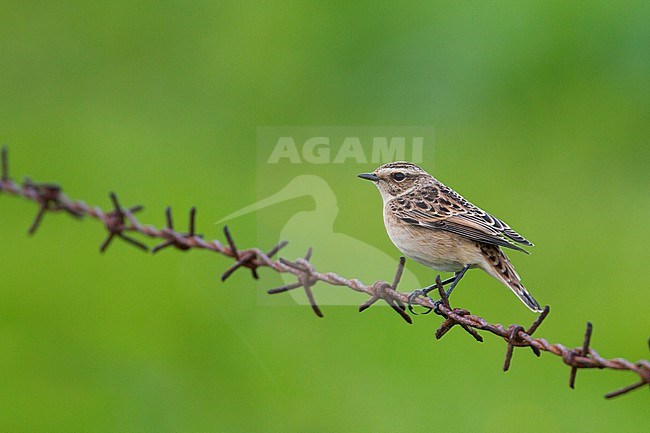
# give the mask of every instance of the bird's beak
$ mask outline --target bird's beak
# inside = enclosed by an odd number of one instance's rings
[[[373,173],[361,173],[363,174],[359,174],[358,177],[364,179],[369,180],[375,182],[379,180],[378,176],[377,176]]]

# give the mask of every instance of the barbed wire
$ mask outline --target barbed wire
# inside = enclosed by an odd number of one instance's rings
[[[304,257],[291,261],[281,257],[277,259],[272,259],[288,242],[282,241],[266,252],[258,248],[238,249],[228,227],[224,227],[225,245],[217,240],[207,240],[195,232],[196,208],[190,208],[188,232],[175,231],[170,206],[165,210],[167,225],[163,229],[143,224],[134,216],[143,206],[122,207],[115,192],[109,194],[113,207],[111,211],[106,212],[97,206],[90,206],[82,201],[69,199],[62,191],[60,186],[50,183],[36,183],[27,178],[21,183],[14,182],[9,175],[8,149],[4,145],[1,152],[0,193],[19,196],[36,203],[40,207],[27,232],[33,236],[47,212],[64,212],[76,218],[89,217],[102,222],[108,235],[100,245],[99,252],[104,253],[115,238],[119,238],[139,249],[156,253],[169,247],[184,251],[192,249],[205,249],[233,259],[235,263],[226,269],[220,277],[223,282],[239,269],[249,269],[253,278],[259,279],[257,268],[266,267],[278,273],[290,273],[296,277],[297,282],[268,290],[268,294],[277,294],[297,289],[303,289],[315,314],[323,318],[323,314],[315,299],[312,288],[318,282],[336,286],[343,286],[370,296],[358,309],[362,312],[380,300],[386,303],[407,323],[412,324],[411,316],[407,314],[405,305],[409,303],[409,294],[397,290],[405,265],[405,259],[401,256],[392,282],[378,281],[368,286],[357,279],[347,279],[333,272],[319,273],[310,261],[313,249],[308,249]],[[643,359],[635,363],[622,358],[604,359],[590,346],[593,327],[591,323],[587,323],[583,345],[575,348],[568,348],[561,344],[551,344],[545,339],[532,336],[550,312],[548,305],[529,328],[514,324],[506,327],[500,324],[493,324],[465,309],[451,307],[439,276],[435,284],[441,299],[437,303],[429,298],[420,297],[410,300],[411,304],[421,306],[445,319],[434,334],[438,340],[457,325],[479,342],[484,342],[478,331],[484,331],[502,338],[507,345],[503,371],[509,370],[515,347],[529,347],[537,357],[543,352],[548,352],[561,358],[564,363],[571,367],[569,385],[573,389],[578,369],[592,368],[630,371],[638,375],[639,380],[633,384],[606,394],[605,398],[613,398],[650,384],[650,361]],[[163,241],[150,249],[146,244],[132,236],[136,234]]]

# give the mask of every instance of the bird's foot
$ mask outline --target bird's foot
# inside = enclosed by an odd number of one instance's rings
[[[428,287],[411,292],[408,296],[407,306],[409,310],[412,314],[416,315],[419,314],[413,310],[413,304],[414,300],[421,296],[431,300],[435,303],[433,308],[425,306],[428,310],[421,314],[428,314],[432,311],[437,310],[438,305],[443,301],[439,300],[434,301],[427,295],[435,288],[433,287]]]

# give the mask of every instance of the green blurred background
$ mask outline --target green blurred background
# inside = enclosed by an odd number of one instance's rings
[[[650,274],[647,261],[650,172],[650,7],[647,2],[483,2],[389,3],[357,2],[353,4],[244,2],[4,2],[0,16],[0,143],[9,144],[12,176],[60,183],[69,196],[108,208],[108,191],[118,191],[124,205],[143,203],[142,221],[161,226],[165,205],[175,207],[177,224],[183,227],[186,208],[197,205],[199,229],[207,238],[223,238],[216,220],[256,200],[256,128],[261,125],[424,125],[436,128],[435,148],[426,150],[424,165],[471,200],[505,220],[537,244],[532,255],[510,254],[529,289],[553,311],[538,333],[552,342],[580,346],[586,320],[594,321],[593,345],[604,357],[648,358]],[[324,320],[277,297],[260,302],[271,272],[263,270],[261,286],[242,271],[223,284],[217,278],[231,262],[207,252],[145,254],[118,242],[103,256],[96,252],[105,234],[100,224],[47,214],[35,238],[25,232],[36,210],[33,203],[3,195],[0,199],[0,430],[64,432],[406,431],[649,431],[648,389],[608,402],[602,394],[635,381],[633,374],[608,371],[581,371],[575,391],[567,388],[569,369],[556,357],[516,350],[510,372],[501,372],[505,345],[490,335],[481,346],[456,328],[440,342],[433,339],[439,318],[419,315],[409,327],[387,308],[324,307]],[[378,192],[353,176],[373,166],[329,165],[340,209],[334,228],[398,257],[383,229]],[[484,274],[472,272],[453,301],[495,322],[528,324],[535,317],[506,290]],[[253,215],[230,222],[242,247],[257,245],[256,219]],[[390,280],[392,271],[355,258],[359,272]],[[410,268],[423,282],[433,278],[434,272],[413,264]],[[311,206],[306,198],[287,203],[287,212]],[[327,272],[317,253],[338,246],[315,245],[314,263]],[[316,285],[315,293],[339,289]]]

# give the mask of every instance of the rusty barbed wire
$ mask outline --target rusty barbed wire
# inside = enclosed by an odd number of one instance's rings
[[[0,171],[0,193],[22,197],[38,204],[38,211],[27,232],[33,236],[47,212],[64,212],[78,219],[86,216],[102,222],[107,231],[107,236],[100,246],[100,252],[104,253],[116,237],[142,250],[157,253],[169,246],[181,251],[193,249],[205,249],[236,260],[220,277],[223,282],[240,268],[248,268],[255,279],[259,279],[258,268],[265,267],[279,273],[291,273],[297,278],[297,282],[268,290],[268,294],[278,294],[303,287],[315,315],[323,318],[323,314],[316,302],[312,288],[318,282],[336,286],[343,286],[370,296],[359,308],[360,313],[382,299],[407,323],[412,324],[412,318],[407,314],[405,305],[409,303],[408,294],[396,291],[405,266],[405,257],[400,258],[392,283],[377,281],[371,285],[366,285],[357,279],[348,279],[331,272],[322,273],[317,271],[311,262],[312,248],[308,249],[304,257],[291,261],[284,258],[272,259],[288,243],[283,240],[266,253],[259,248],[238,249],[228,227],[224,227],[225,245],[217,240],[205,240],[202,235],[195,233],[196,208],[191,208],[189,215],[189,228],[187,233],[174,231],[171,208],[165,210],[167,225],[163,228],[143,224],[133,215],[144,208],[139,205],[123,208],[114,192],[109,194],[113,207],[112,211],[106,212],[97,206],[90,206],[82,201],[68,199],[59,185],[48,183],[35,183],[27,178],[21,183],[14,182],[9,175],[8,149],[4,145],[1,152]],[[479,342],[483,342],[483,338],[477,331],[484,331],[502,338],[507,345],[503,371],[509,370],[515,347],[529,347],[537,357],[543,352],[548,352],[561,358],[564,363],[571,367],[569,385],[574,388],[578,369],[592,368],[630,371],[638,375],[639,380],[633,384],[606,394],[604,398],[613,398],[650,384],[650,361],[640,360],[634,363],[623,358],[605,359],[594,349],[590,347],[593,325],[588,321],[582,347],[568,348],[561,344],[551,344],[545,339],[532,336],[551,311],[548,306],[528,329],[516,324],[505,327],[500,324],[492,324],[465,309],[451,307],[439,275],[435,285],[438,290],[441,300],[436,302],[429,298],[416,297],[411,303],[428,309],[445,319],[435,333],[436,339],[440,339],[455,326],[459,326]],[[151,249],[144,243],[129,235],[136,234],[163,241]]]

